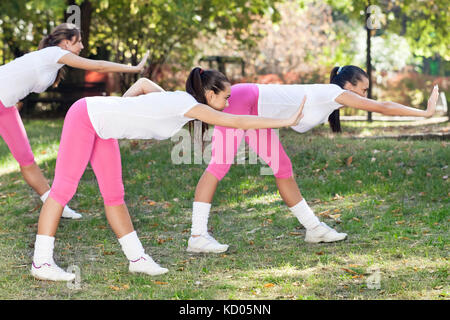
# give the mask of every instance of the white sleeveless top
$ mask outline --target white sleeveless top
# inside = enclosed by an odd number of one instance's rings
[[[304,116],[300,121],[298,125],[290,127],[295,131],[303,133],[311,129],[316,125],[327,122],[328,118],[332,112],[342,106],[335,101],[335,98],[345,91],[337,85],[333,84],[315,84],[295,85],[273,84],[257,84],[259,89],[258,108],[258,116],[277,118],[286,118],[293,114],[299,107],[305,94],[307,97],[303,111]]]
[[[62,49],[58,46],[53,46],[28,53],[4,65],[0,66],[0,101],[7,107],[11,107],[32,92],[39,93],[43,92],[54,83],[59,69],[65,65],[56,63],[61,57],[71,52]]]
[[[169,138],[176,134],[186,123],[194,119],[183,116],[190,109],[199,104],[189,93],[182,91],[178,91],[172,92],[167,91],[163,92],[155,92],[133,97],[118,97],[110,96],[86,97],[88,115],[95,130],[99,137],[103,139],[156,139],[161,140]]]

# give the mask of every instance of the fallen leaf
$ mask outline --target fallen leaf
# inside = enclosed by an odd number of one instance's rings
[[[316,252],[316,255],[323,255],[324,253],[324,251],[319,251],[321,252]]]
[[[164,285],[168,284],[168,282],[156,281],[154,281],[154,283],[160,285]]]
[[[343,268],[341,269],[349,273],[353,274],[357,274],[358,273],[350,269],[346,268]]]
[[[115,291],[119,291],[120,289],[120,288],[116,286],[110,285],[109,288]]]
[[[394,222],[398,225],[404,224],[406,222],[403,220],[399,221]]]
[[[333,215],[331,215],[329,216],[335,220],[338,220],[341,216],[341,214],[337,214]]]
[[[346,164],[348,166],[350,166],[352,162],[353,158],[351,155],[348,159],[347,157]]]
[[[361,220],[355,217],[354,217],[351,219],[358,222]]]
[[[272,283],[267,283],[263,285],[265,286],[263,287],[268,288],[276,286]]]

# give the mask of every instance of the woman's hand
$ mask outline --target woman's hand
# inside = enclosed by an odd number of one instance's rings
[[[299,108],[289,119],[289,123],[288,126],[296,126],[303,117],[304,116],[302,112],[306,101],[306,95],[305,95]]]
[[[149,56],[149,52],[147,49],[147,51],[143,58],[140,62],[135,68],[136,68],[136,73],[140,73],[144,71],[144,68],[146,63]]]
[[[435,85],[432,92],[430,97],[428,101],[426,113],[425,117],[430,118],[428,117],[432,117],[435,112],[436,108],[437,101],[439,96],[439,90],[438,85]]]

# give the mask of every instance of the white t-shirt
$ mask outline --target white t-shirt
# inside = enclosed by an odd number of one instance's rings
[[[259,91],[258,106],[258,115],[263,117],[282,118],[286,118],[292,115],[299,107],[305,94],[307,97],[303,111],[303,117],[297,126],[291,126],[295,131],[303,133],[311,129],[318,124],[325,123],[332,112],[342,106],[335,101],[335,98],[345,91],[337,85],[333,84],[307,84],[303,85],[263,84],[258,84]]]
[[[103,139],[156,139],[161,140],[169,138],[179,131],[187,122],[194,119],[183,116],[190,109],[199,104],[189,93],[181,91],[173,92],[155,92],[133,97],[115,97],[111,96],[105,97],[100,96],[86,98],[88,114],[94,128],[99,137]]]
[[[28,53],[0,67],[0,99],[6,107],[14,106],[17,102],[24,98],[31,92],[40,93],[44,91],[54,83],[59,69],[65,65],[56,63],[61,57],[70,52],[62,49],[58,46],[52,46]]]

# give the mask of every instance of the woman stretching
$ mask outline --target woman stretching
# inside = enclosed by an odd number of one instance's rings
[[[117,139],[166,139],[174,135],[190,120],[198,119],[210,124],[242,129],[263,128],[276,128],[297,125],[302,115],[303,104],[295,109],[287,119],[277,119],[257,117],[248,115],[237,116],[219,112],[222,104],[213,101],[208,105],[198,103],[189,93],[179,91],[173,92],[166,92],[148,79],[141,78],[121,97],[88,97],[77,101],[69,110],[65,118],[56,164],[54,181],[49,196],[42,207],[39,219],[33,260],[31,270],[32,275],[37,279],[71,281],[76,275],[64,271],[56,265],[53,259],[54,238],[63,209],[76,191],[80,179],[89,161],[97,179],[104,202],[106,217],[121,246],[122,250],[129,261],[129,271],[145,273],[151,275],[163,274],[169,270],[159,266],[145,251],[133,227],[127,207],[124,201],[124,189],[122,180],[120,151]],[[204,87],[222,94],[226,102],[230,92],[230,83],[220,72],[212,72]]]
[[[48,198],[50,186],[36,163],[22,120],[15,104],[32,92],[40,93],[45,91],[50,85],[57,86],[63,75],[63,66],[67,65],[75,68],[103,72],[128,72],[137,73],[142,71],[146,62],[148,53],[138,66],[130,66],[104,61],[87,59],[78,56],[83,48],[80,31],[72,24],[65,23],[56,27],[51,34],[42,39],[39,45],[38,50],[24,55],[0,67],[0,135],[5,141],[14,157],[19,164],[22,175],[27,183],[40,197],[43,202]],[[78,219],[82,216],[75,212],[66,205],[62,217],[66,218]]]
[[[293,111],[297,104],[307,95],[307,100],[303,112],[304,116],[298,124],[291,128],[302,133],[329,119],[333,131],[340,131],[338,108],[345,106],[389,115],[406,116],[431,117],[435,111],[438,94],[437,86],[433,89],[426,111],[408,107],[392,102],[380,102],[366,98],[369,82],[367,74],[360,68],[351,65],[343,67],[335,67],[331,73],[331,84],[291,85],[270,84],[266,85],[252,84],[237,84],[232,86],[228,106],[225,100],[220,100],[218,107],[226,113],[241,115],[254,115],[278,118]],[[229,245],[221,244],[208,234],[207,227],[211,203],[219,181],[227,174],[243,137],[249,145],[272,169],[280,195],[289,208],[306,230],[305,241],[314,243],[339,241],[345,239],[347,235],[331,228],[317,218],[301,194],[293,175],[292,164],[273,129],[262,129],[248,132],[227,128],[223,126],[215,126],[212,141],[212,157],[208,167],[200,179],[196,188],[193,206],[191,236],[188,242],[187,252],[225,252]],[[198,68],[192,70],[185,87],[199,102],[208,104],[212,101],[216,101],[224,93],[211,91],[202,86],[206,77],[211,71],[204,71]]]

